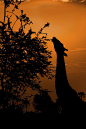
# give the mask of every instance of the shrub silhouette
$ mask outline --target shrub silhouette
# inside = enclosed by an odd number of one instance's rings
[[[48,92],[49,92],[51,91],[44,90],[39,92],[41,93],[40,94],[36,94],[34,97],[33,101],[33,105],[37,113],[38,112],[41,111],[39,112],[44,113],[48,112],[46,113],[51,114],[53,111],[53,114],[60,114],[62,110],[62,105],[60,103],[59,99],[56,100],[56,102],[53,102],[51,98],[48,94]]]
[[[53,101],[51,101],[51,99],[47,92],[48,91],[41,91],[40,95],[36,94],[34,97],[34,99],[33,104],[36,110],[38,111],[42,111],[42,112],[46,110],[49,110],[51,108],[52,109],[51,105],[52,106],[53,105]]]

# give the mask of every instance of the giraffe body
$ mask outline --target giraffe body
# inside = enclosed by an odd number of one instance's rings
[[[78,112],[78,108],[79,110],[83,110],[80,108],[82,108],[83,102],[78,96],[76,91],[75,90],[70,87],[72,86],[70,86],[67,78],[65,65],[64,56],[68,56],[67,55],[65,52],[65,50],[68,51],[59,40],[54,37],[53,37],[52,41],[54,45],[55,50],[57,54],[57,63],[56,70],[55,83],[56,93],[62,105],[63,110],[69,113],[69,112],[73,113]]]

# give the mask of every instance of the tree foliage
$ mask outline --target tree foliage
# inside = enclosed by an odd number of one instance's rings
[[[29,87],[33,90],[37,90],[40,91],[41,89],[40,82],[40,76],[44,77],[45,76],[51,79],[53,77],[52,72],[52,66],[51,61],[50,61],[47,59],[52,58],[51,53],[52,52],[47,49],[47,41],[49,41],[49,39],[47,39],[47,34],[46,32],[46,36],[42,36],[40,39],[39,36],[42,32],[44,28],[49,26],[49,23],[45,24],[40,30],[38,33],[32,31],[31,27],[26,34],[24,31],[24,29],[27,24],[29,25],[33,23],[32,22],[26,15],[27,14],[23,14],[23,10],[21,10],[21,14],[22,15],[18,16],[13,12],[18,8],[18,5],[15,4],[14,8],[11,12],[7,11],[10,15],[6,15],[5,17],[7,18],[7,22],[3,23],[5,22],[0,21],[0,70],[1,88],[2,90],[0,91],[1,93],[2,98],[1,103],[1,107],[6,107],[13,104],[16,105],[25,105],[29,104],[29,102],[28,98],[32,97],[28,95],[27,98],[25,98],[21,99],[28,87]],[[20,24],[21,24],[18,31],[13,31],[13,28],[17,20],[20,20]],[[9,1],[5,1],[4,0],[5,4],[6,9],[10,4],[14,4],[13,1],[13,0]],[[16,21],[15,21],[12,26],[12,21],[11,23],[10,19],[13,14],[14,15],[16,16]],[[33,39],[32,36],[33,32],[35,35],[35,37]]]

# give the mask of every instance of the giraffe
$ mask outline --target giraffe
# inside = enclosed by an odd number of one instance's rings
[[[66,56],[68,55],[64,52],[69,50],[67,49],[66,49],[60,41],[54,37],[53,36],[52,41],[54,45],[54,48],[56,52],[57,56],[57,63],[56,68],[55,83],[56,93],[62,105],[63,111],[66,111],[66,113],[70,113],[69,112],[73,113],[77,111],[77,114],[81,109],[82,111],[81,106],[82,104],[83,106],[83,101],[78,97],[77,92],[73,89],[72,88],[69,83],[67,77],[65,63],[64,56]]]

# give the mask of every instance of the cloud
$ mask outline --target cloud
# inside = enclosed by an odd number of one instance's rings
[[[68,0],[72,2],[76,2],[85,3],[86,1],[86,0]]]
[[[81,73],[86,72],[86,62],[75,62],[77,63],[72,63],[66,64],[66,69],[68,73]]]
[[[86,0],[54,0],[52,1],[56,1],[67,2],[65,3],[69,2],[80,3],[86,3]]]
[[[68,50],[73,52],[76,51],[74,52],[81,51],[86,51],[86,46],[82,48],[77,48],[72,50]]]
[[[69,73],[74,73],[72,74],[76,73],[80,73],[78,74],[82,73],[86,73],[86,62],[77,62],[73,63],[69,63],[65,64],[66,68],[66,72]],[[54,71],[52,72],[56,73],[56,68],[56,63],[53,63],[53,65],[55,68],[53,69]]]
[[[21,0],[21,1],[30,1],[30,0]],[[1,2],[5,0],[0,0]],[[16,1],[16,0],[13,0]],[[20,1],[20,0],[19,0]]]
[[[74,2],[74,3],[84,3],[85,4],[86,3],[86,0],[47,0],[47,1],[54,1],[54,2],[57,1],[57,2],[60,1],[60,2],[66,2],[67,3],[67,2]],[[29,1],[46,1],[46,0],[24,0],[25,1],[29,2]],[[0,0],[1,2],[5,0]],[[14,0],[15,2],[16,0]],[[23,0],[21,0],[22,2]],[[20,0],[19,1],[20,1]]]

